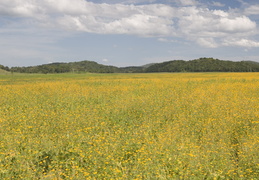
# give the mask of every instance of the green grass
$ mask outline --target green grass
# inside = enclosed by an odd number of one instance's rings
[[[6,74],[10,74],[11,73],[2,69],[0,69],[0,75]]]

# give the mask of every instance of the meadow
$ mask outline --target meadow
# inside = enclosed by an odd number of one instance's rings
[[[163,179],[258,179],[259,175],[259,73],[159,73],[155,74],[55,74],[40,75],[32,74],[0,74],[0,179],[58,179],[120,179],[124,180],[139,179]]]

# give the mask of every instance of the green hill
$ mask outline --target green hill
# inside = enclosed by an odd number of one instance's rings
[[[189,61],[177,60],[160,63],[155,63],[157,64],[152,65],[145,69],[145,72],[259,72],[259,63],[258,63],[251,61],[241,61],[237,62],[220,60],[211,58],[199,58],[201,59],[197,59]]]
[[[78,62],[62,63],[54,63],[35,66],[23,67],[13,67],[10,69],[12,72],[29,73],[68,73],[66,72],[81,73],[85,72],[92,73],[139,73],[162,72],[259,72],[259,63],[251,61],[242,61],[236,62],[216,59],[210,58],[201,58],[193,60],[188,61],[180,60],[175,60],[159,63],[155,63],[149,64],[142,66],[119,67],[103,65],[93,61],[86,61],[88,60]],[[8,68],[9,67],[0,66],[0,69]]]
[[[102,65],[92,61],[80,61],[80,62],[60,63],[55,63],[40,65],[36,66],[22,67],[14,67],[10,69],[15,72],[28,73],[58,73],[75,72],[80,73],[80,72],[99,73],[113,73],[118,71],[118,68],[114,66],[108,66]]]
[[[9,73],[8,70],[9,72],[9,68],[5,66],[1,65],[0,66],[0,74],[5,74]]]
[[[0,69],[0,74],[7,74],[11,72],[5,71],[7,70]]]

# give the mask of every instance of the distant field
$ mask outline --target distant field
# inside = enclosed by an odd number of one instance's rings
[[[145,179],[258,179],[259,175],[259,73],[161,73],[157,74],[72,74],[42,75],[26,74],[0,75],[0,179]]]

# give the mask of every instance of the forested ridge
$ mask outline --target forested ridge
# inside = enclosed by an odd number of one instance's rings
[[[259,63],[251,61],[241,61],[237,62],[220,60],[219,59],[207,58],[199,58],[201,59],[197,59],[189,61],[177,60],[160,63],[155,64],[145,69],[146,72],[258,72],[259,70]]]
[[[259,63],[252,61],[230,61],[222,60],[211,58],[201,58],[193,60],[188,61],[180,60],[176,60],[168,61],[160,63],[155,63],[142,66],[119,67],[103,65],[93,61],[85,61],[65,63],[54,63],[35,66],[21,67],[12,67],[10,68],[6,66],[0,65],[0,69],[2,69],[6,71],[24,73],[65,73],[69,72],[76,73],[82,73],[86,72],[91,73],[140,73],[163,72],[259,72]]]

